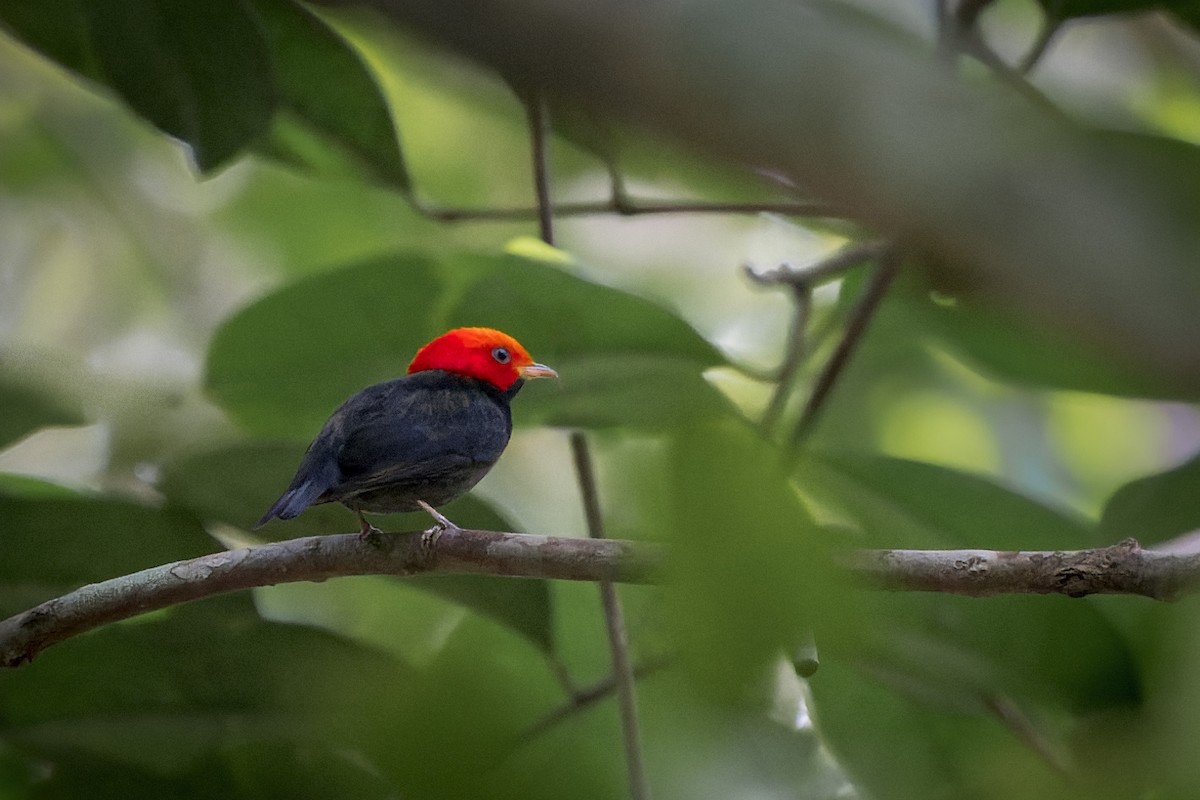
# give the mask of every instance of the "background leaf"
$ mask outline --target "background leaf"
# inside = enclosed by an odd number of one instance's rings
[[[328,160],[326,150],[332,146],[346,153],[360,172],[407,192],[411,186],[388,104],[372,73],[352,46],[307,7],[285,0],[252,0],[252,7],[262,21],[280,91],[280,106],[296,115],[294,125],[303,125],[320,139],[314,146],[299,151],[281,128],[289,123],[277,117],[272,137],[260,147],[268,153],[312,167],[314,158]]]

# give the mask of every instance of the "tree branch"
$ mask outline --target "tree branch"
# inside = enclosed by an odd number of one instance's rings
[[[18,666],[49,646],[103,625],[165,607],[228,592],[289,582],[318,581],[350,575],[408,575],[422,573],[467,573],[590,581],[647,582],[662,560],[662,552],[654,546],[623,541],[561,538],[465,529],[443,531],[431,553],[422,548],[422,532],[363,536],[352,534],[308,537],[227,551],[163,565],[81,588],[0,622],[0,666]]]
[[[1127,539],[1109,547],[1074,551],[904,550],[859,550],[846,559],[851,570],[882,589],[897,591],[931,591],[981,597],[1002,594],[1063,594],[1074,598],[1092,594],[1129,594],[1170,601],[1200,588],[1200,551],[1177,552],[1165,549],[1143,549],[1135,539]]]
[[[666,557],[662,547],[622,540],[561,538],[465,529],[444,531],[430,552],[423,550],[421,532],[367,536],[352,534],[309,537],[222,552],[164,565],[81,588],[0,622],[0,666],[20,666],[51,645],[106,624],[169,606],[232,591],[289,582],[312,581],[355,575],[438,573],[465,573],[580,581],[653,582]],[[1095,593],[1137,595],[1168,601],[1200,589],[1200,540],[1187,547],[1169,543],[1145,550],[1133,539],[1109,547],[1075,551],[901,550],[862,550],[849,553],[843,561],[849,572],[877,588],[895,591],[929,591],[980,597],[1001,594],[1064,594],[1075,598]]]
[[[608,580],[600,580],[599,585],[612,658],[620,714],[630,796],[631,800],[648,800],[651,796],[644,763],[636,699],[635,676],[629,652],[628,637],[622,608],[614,584]],[[589,535],[594,540],[603,540],[605,536],[595,473],[586,437],[581,431],[573,431],[570,439],[577,476],[581,491]]]

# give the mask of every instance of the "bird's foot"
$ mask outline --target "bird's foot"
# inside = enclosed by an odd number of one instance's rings
[[[361,511],[358,513],[360,524],[359,540],[367,543],[376,544],[382,531],[366,520]]]
[[[431,556],[438,539],[444,531],[458,531],[462,529],[430,505],[424,501],[418,500],[418,505],[434,519],[436,524],[423,532],[421,540],[421,547],[423,554],[427,557]]]

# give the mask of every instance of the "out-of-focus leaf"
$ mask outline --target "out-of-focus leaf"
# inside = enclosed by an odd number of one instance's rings
[[[799,465],[795,478],[803,493],[822,507],[831,509],[857,523],[863,538],[855,543],[875,547],[970,548],[1041,550],[1046,549],[1076,549],[1098,545],[1097,534],[1077,518],[1056,511],[982,477],[934,465],[900,459],[827,454],[807,456]]]
[[[0,23],[26,43],[69,69],[84,73],[88,71],[88,64],[94,64],[82,0],[0,0]]]
[[[745,427],[731,422],[692,426],[679,432],[671,468],[671,503],[664,506],[661,522],[670,532],[673,556],[669,583],[672,628],[680,638],[685,661],[700,684],[726,700],[737,700],[756,682],[769,678],[775,658],[805,638],[808,625],[839,625],[849,613],[849,604],[842,606],[837,574],[827,566],[829,556],[814,524],[785,477],[778,452]]]
[[[244,595],[181,606],[150,620],[109,626],[46,651],[33,664],[7,674],[0,698],[0,733],[27,754],[67,765],[46,778],[70,786],[91,764],[95,774],[137,785],[142,778],[169,787],[196,778],[196,763],[207,762],[213,769],[200,783],[229,789],[240,769],[225,757],[241,745],[274,741],[279,757],[290,751],[330,757],[317,736],[323,716],[345,708],[341,684],[350,680],[384,694],[408,683],[404,663],[312,629],[261,621]],[[347,769],[335,777],[361,783],[370,769]]]
[[[160,488],[174,506],[181,506],[207,520],[217,520],[248,529],[286,487],[302,455],[304,446],[272,443],[246,443],[197,454],[167,466]],[[469,609],[516,631],[547,652],[553,649],[553,615],[548,585],[543,580],[514,580],[491,576],[426,575],[406,578],[402,581]],[[355,515],[340,504],[326,504],[310,508],[294,520],[273,523],[260,532],[276,538],[291,538],[357,530]],[[442,508],[443,512],[458,525],[469,528],[514,531],[513,524],[475,496],[467,495]],[[432,522],[425,513],[373,515],[371,520],[384,531],[408,531],[426,529]],[[368,591],[335,594],[342,606],[338,614],[374,618],[374,608],[349,609],[362,602],[377,608],[384,599]],[[387,595],[388,580],[373,583],[377,591]],[[390,593],[389,598],[404,598],[404,591]],[[328,585],[316,590],[324,593]],[[335,602],[327,596],[326,604]]]
[[[78,412],[67,407],[61,401],[44,391],[0,377],[0,432],[0,449],[19,438],[39,428],[52,425],[71,425],[80,424],[85,420]]]
[[[1178,8],[1184,11],[1197,8],[1194,0],[1038,0],[1048,17],[1055,20],[1063,21],[1073,18],[1128,13],[1146,12]]]
[[[1116,491],[1105,506],[1099,529],[1110,542],[1132,537],[1144,543],[1155,542],[1200,529],[1200,456],[1171,470],[1139,479],[1127,484]]]
[[[3,522],[2,546],[6,557],[0,559],[0,615],[7,615],[81,585],[116,577],[176,560],[198,556],[217,549],[196,518],[187,513],[151,509],[126,502],[97,498],[20,497],[0,495],[0,518]]]
[[[539,387],[534,391],[525,390],[514,405],[514,417],[517,421],[569,427],[666,430],[693,421],[730,413],[731,407],[715,388],[704,379],[701,364],[692,360],[634,353],[629,355],[569,356],[554,359],[553,365],[561,376],[556,386]]]
[[[49,499],[60,499],[77,498],[81,496],[80,492],[72,488],[31,476],[0,472],[0,496]]]
[[[521,257],[460,256],[437,261],[410,255],[399,255],[296,282],[240,311],[219,329],[208,354],[207,390],[237,419],[256,434],[308,440],[344,398],[372,383],[400,375],[420,346],[451,327],[486,324],[514,335],[537,359],[559,369],[565,389],[546,384],[526,387],[514,404],[518,420],[526,402],[541,405],[534,415],[539,421],[608,424],[621,420],[660,424],[677,411],[719,408],[715,394],[698,379],[702,368],[721,362],[715,349],[678,317],[644,299],[577,278],[546,264]],[[647,391],[638,392],[639,369],[646,371]],[[585,366],[578,376],[568,371],[576,359]]]
[[[519,333],[518,338],[536,358],[547,363],[567,356],[632,355],[663,355],[692,359],[707,367],[723,362],[717,350],[677,315],[647,300],[625,292],[580,278],[543,261],[515,256],[494,257],[478,256],[453,259],[443,269],[459,275],[465,284],[458,299],[444,318],[445,328],[461,325],[483,325]]]
[[[1038,726],[1054,725],[1044,733],[1055,748],[1066,748],[1054,732],[1086,723],[1086,715],[1104,709],[1129,707],[1141,698],[1141,680],[1129,645],[1093,604],[1057,598],[1007,597],[985,600],[903,593],[886,596],[870,595],[863,600],[867,623],[856,638],[833,635],[822,640],[822,668],[812,680],[818,718],[831,745],[848,769],[879,797],[949,797],[978,795],[975,775],[992,759],[1031,760],[1033,796],[1043,796],[1058,787],[1057,776],[1037,765],[1034,754],[1015,752],[995,704],[1011,706]],[[864,535],[854,543],[868,546],[1019,549],[1068,549],[1094,545],[1096,535],[1080,522],[975,476],[911,461],[840,457],[809,457],[800,469],[796,480],[819,507],[858,526]],[[885,738],[895,745],[883,759],[877,746]]]
[[[995,307],[973,305],[966,301],[943,307],[929,301],[921,310],[927,325],[949,347],[997,378],[1021,384],[1120,396],[1188,400],[1200,397],[1195,386],[1182,386],[1137,363],[1123,361],[1119,354],[1100,351],[1090,342],[1071,335],[1067,332]]]
[[[113,0],[109,3],[54,0],[52,4],[22,0],[2,0],[0,19],[30,44],[84,76],[108,84],[136,112],[163,131],[189,144],[200,167],[208,171],[222,166],[266,130],[275,108],[276,90],[269,53],[257,23],[242,0],[216,0],[199,4],[181,0]]]
[[[413,256],[398,256],[315,276],[287,286],[233,315],[217,331],[207,355],[206,389],[235,419],[257,435],[307,441],[316,435],[325,419],[349,396],[370,384],[402,375],[417,349],[430,338],[431,316],[441,296],[442,284],[430,260]]]
[[[346,154],[366,174],[406,192],[411,186],[388,105],[374,77],[350,44],[307,8],[289,0],[251,0],[263,24],[281,94],[281,103],[325,145],[333,145]],[[266,145],[266,152],[312,166],[329,158],[317,148],[297,146],[297,138],[287,135],[286,123],[278,119],[272,137]]]

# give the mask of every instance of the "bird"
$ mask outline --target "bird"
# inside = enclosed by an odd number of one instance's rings
[[[464,327],[451,330],[420,348],[402,377],[369,386],[349,398],[333,412],[306,451],[289,486],[254,526],[255,531],[274,519],[290,520],[312,505],[339,501],[357,514],[362,538],[379,532],[363,514],[426,510],[442,528],[454,526],[435,509],[457,498],[475,486],[497,462],[511,437],[512,423],[510,404],[527,379],[558,377],[556,370],[536,362],[513,337],[492,328]]]

